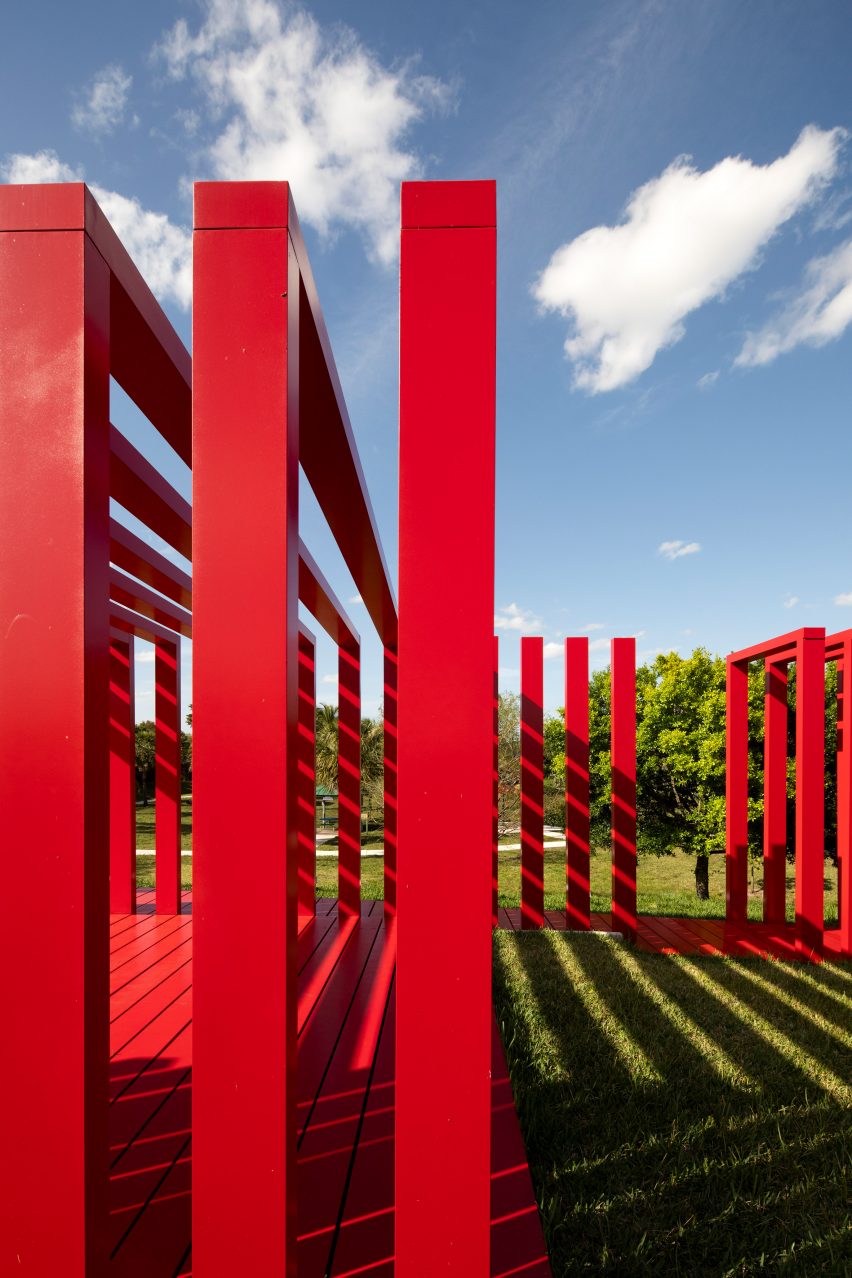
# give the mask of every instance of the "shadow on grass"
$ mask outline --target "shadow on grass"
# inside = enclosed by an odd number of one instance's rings
[[[827,995],[818,969],[718,959],[678,959],[642,953],[603,938],[544,933],[496,933],[494,993],[555,1274],[659,1274],[846,1273],[852,1265],[848,1210],[850,1041],[848,1034],[852,971],[836,969]]]

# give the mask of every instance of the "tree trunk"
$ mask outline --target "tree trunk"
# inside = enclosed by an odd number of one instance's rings
[[[699,899],[704,900],[709,899],[709,857],[705,854],[697,854],[695,864],[695,874],[696,894]]]

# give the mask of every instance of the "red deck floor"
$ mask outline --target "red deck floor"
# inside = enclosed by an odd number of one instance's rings
[[[681,918],[643,915],[638,918],[637,947],[647,952],[670,954],[720,954],[735,957],[769,957],[792,960],[799,958],[795,946],[795,931],[792,925],[780,926],[756,923],[734,929],[719,919]],[[499,926],[511,930],[521,930],[521,909],[499,909]],[[825,957],[829,959],[839,958],[840,932],[836,928],[824,932]],[[610,913],[591,913],[591,925],[594,930],[608,932],[613,930]],[[555,930],[566,930],[565,912],[549,910],[544,912],[547,924]]]
[[[390,1278],[393,1272],[394,951],[384,924],[381,903],[364,902],[361,921],[339,923],[335,901],[323,901],[299,939],[299,1278],[357,1275]],[[185,895],[182,916],[155,916],[152,892],[139,892],[138,914],[111,919],[111,1241],[114,1273],[122,1278],[170,1278],[191,1273],[191,1114],[192,920],[190,896]],[[493,1043],[492,1277],[544,1278],[550,1273],[496,1022]]]

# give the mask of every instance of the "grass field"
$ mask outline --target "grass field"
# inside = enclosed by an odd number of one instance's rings
[[[663,857],[639,857],[637,876],[638,912],[653,915],[725,917],[725,857],[717,855],[710,857],[710,899],[701,902],[694,893],[694,860],[682,852]],[[545,906],[550,909],[564,908],[564,852],[558,849],[545,850]],[[520,851],[500,849],[500,905],[518,906],[520,887]],[[592,910],[607,911],[610,907],[610,857],[608,849],[600,851],[591,858]],[[373,856],[362,861],[362,898],[381,899],[383,894],[384,859]],[[338,858],[326,856],[317,860],[317,896],[337,895]],[[154,804],[145,808],[137,807],[137,848],[154,849]],[[435,860],[436,880],[444,881],[451,873],[452,852],[448,850],[446,836],[440,831],[436,832]],[[837,871],[827,862],[825,884],[825,916],[828,923],[837,921]],[[757,920],[762,915],[762,886],[760,866],[756,866],[749,901],[749,915]],[[192,800],[185,796],[182,807],[182,848],[192,847]],[[153,857],[140,856],[137,861],[137,885],[153,886]],[[383,846],[383,831],[376,830],[362,836],[362,845],[365,850]],[[794,881],[791,865],[787,881],[787,911],[790,921],[794,916]],[[322,852],[333,852],[337,847],[336,835],[320,844]],[[191,860],[184,858],[184,886],[191,887]],[[504,842],[517,842],[517,838],[507,838]]]
[[[555,1276],[579,1274],[653,1275],[852,1274],[849,1173],[852,1150],[850,1115],[852,971],[848,965],[817,968],[758,961],[674,958],[643,954],[615,940],[548,933],[495,933],[495,997]]]

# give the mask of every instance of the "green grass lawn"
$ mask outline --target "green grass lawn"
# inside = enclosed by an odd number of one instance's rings
[[[546,933],[495,933],[495,998],[555,1276],[579,1274],[651,1275],[852,1274],[850,1200],[852,1037],[852,967],[817,967],[747,960],[644,955],[619,941]]]

